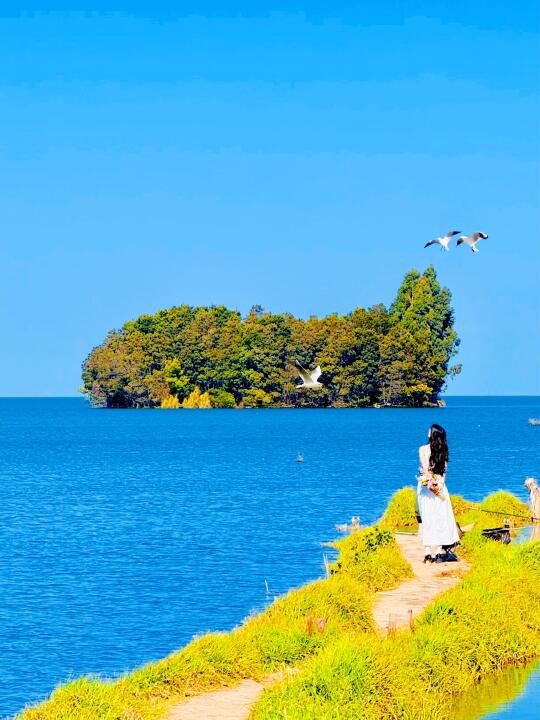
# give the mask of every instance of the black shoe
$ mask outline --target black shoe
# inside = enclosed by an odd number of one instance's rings
[[[432,563],[433,561],[433,557],[429,554],[425,556],[423,562],[425,563]]]
[[[437,563],[441,563],[446,562],[446,554],[437,553],[437,554],[433,562]]]
[[[456,554],[452,551],[447,549],[446,553],[445,562],[457,562],[459,559]]]

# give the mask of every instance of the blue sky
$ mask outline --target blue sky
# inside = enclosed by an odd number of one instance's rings
[[[271,310],[309,316],[391,301],[405,271],[435,263],[441,281],[453,291],[463,373],[448,389],[453,394],[540,394],[540,251],[539,114],[540,26],[537,2],[523,1],[518,10],[503,2],[320,3],[215,3],[181,3],[181,12],[166,3],[119,3],[100,8],[49,3],[47,13],[37,3],[22,14],[7,3],[0,15],[0,237],[2,261],[0,395],[75,395],[83,358],[111,329],[140,314],[176,304],[224,304],[245,312],[256,302]],[[423,243],[450,228],[490,233],[476,256],[463,246],[447,254]]]

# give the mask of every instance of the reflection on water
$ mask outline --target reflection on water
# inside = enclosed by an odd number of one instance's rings
[[[530,525],[520,528],[516,532],[516,537],[512,539],[514,543],[521,544],[528,541],[533,540],[540,540],[540,524]]]
[[[538,662],[524,667],[513,667],[501,673],[490,679],[483,681],[459,699],[452,715],[453,720],[476,720],[480,718],[492,720],[538,720],[540,699],[540,666]]]

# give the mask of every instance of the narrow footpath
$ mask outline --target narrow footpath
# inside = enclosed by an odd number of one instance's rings
[[[423,565],[424,554],[422,545],[416,535],[398,535],[396,539],[404,556],[410,564],[414,573],[414,578],[406,581],[393,590],[376,594],[378,598],[373,610],[374,619],[379,633],[383,635],[390,634],[401,627],[407,626],[435,597],[457,584],[469,570],[469,564],[462,560],[452,563]],[[261,683],[248,678],[235,687],[203,693],[181,702],[170,710],[167,720],[246,720],[252,707],[258,700],[265,687],[283,678],[282,672],[268,675]]]
[[[378,630],[381,634],[385,634],[401,627],[408,625],[412,619],[422,612],[429,603],[437,596],[457,584],[467,573],[470,568],[469,564],[463,560],[456,562],[436,564],[423,564],[424,549],[417,535],[396,534],[396,539],[405,558],[412,567],[414,574],[413,578],[402,583],[397,587],[389,591],[377,593],[378,600],[373,608],[373,615]]]

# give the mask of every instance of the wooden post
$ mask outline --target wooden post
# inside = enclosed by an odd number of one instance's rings
[[[410,609],[408,611],[408,616],[409,628],[411,631],[412,633],[414,630],[413,615],[413,611],[414,610]]]

